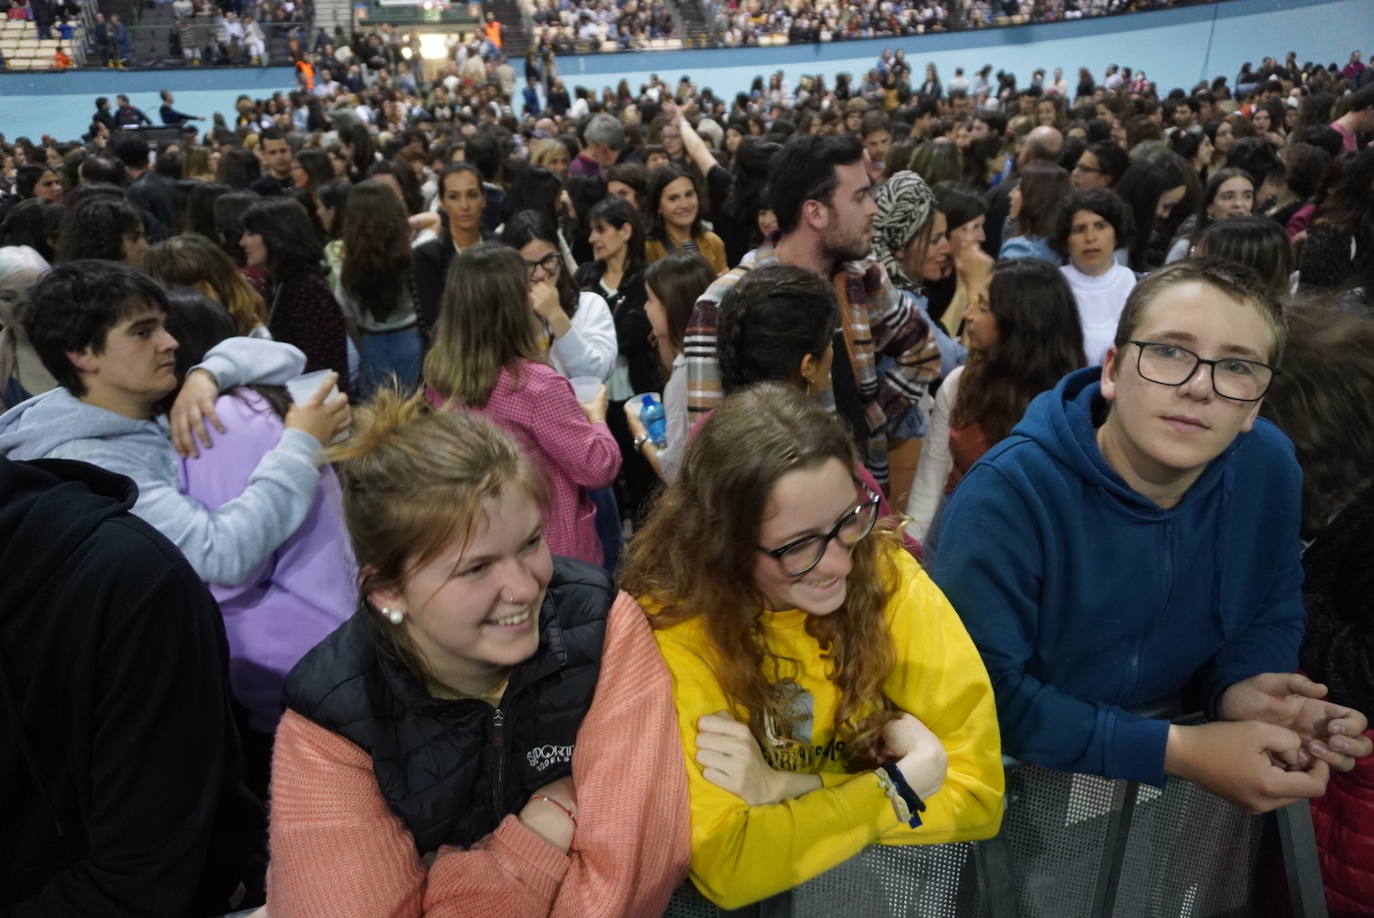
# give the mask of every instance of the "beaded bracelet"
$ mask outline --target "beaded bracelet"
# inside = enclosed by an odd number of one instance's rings
[[[531,794],[530,800],[540,799],[545,801],[560,809],[576,826],[577,820],[575,813],[562,803],[550,796],[540,793]]]
[[[912,828],[917,828],[923,823],[920,814],[926,810],[926,805],[919,795],[913,790],[903,774],[893,763],[885,763],[879,770],[879,774],[885,774],[901,799],[908,814],[909,818],[903,820]],[[901,814],[899,809],[899,818]]]

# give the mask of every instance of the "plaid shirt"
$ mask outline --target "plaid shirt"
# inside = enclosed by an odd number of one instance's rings
[[[868,430],[862,432],[865,464],[882,485],[888,485],[887,428],[917,405],[940,370],[940,355],[934,338],[916,310],[891,285],[879,261],[871,257],[862,261],[844,263],[832,277],[838,301],[844,340],[864,410]],[[717,353],[716,331],[719,302],[748,270],[778,262],[772,248],[765,246],[755,251],[753,259],[717,279],[695,304],[683,341],[687,366],[688,406],[692,421],[716,408],[723,396]],[[876,367],[879,355],[894,358],[892,368],[880,376]],[[829,387],[818,397],[829,410],[836,409]]]

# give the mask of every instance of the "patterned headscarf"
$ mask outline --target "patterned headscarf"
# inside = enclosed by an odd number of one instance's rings
[[[927,224],[936,205],[933,193],[921,176],[911,171],[899,171],[877,188],[874,196],[879,210],[874,221],[873,249],[875,254],[886,270],[893,285],[899,289],[919,290],[922,284],[908,276],[898,259],[898,255]]]

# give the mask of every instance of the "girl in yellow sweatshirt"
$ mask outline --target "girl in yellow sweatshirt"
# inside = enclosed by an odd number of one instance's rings
[[[856,457],[848,434],[834,417],[785,385],[762,384],[729,397],[688,448],[680,478],[665,492],[630,548],[622,585],[645,607],[670,672],[687,763],[692,814],[692,881],[722,908],[737,908],[791,888],[841,863],[870,844],[934,844],[992,837],[1000,825],[1004,782],[992,689],[980,657],[948,601],[901,545],[894,520],[877,520],[877,498],[853,478]]]

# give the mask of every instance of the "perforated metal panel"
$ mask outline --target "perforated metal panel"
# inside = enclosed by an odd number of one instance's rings
[[[976,913],[976,878],[969,868],[971,849],[966,843],[949,845],[904,847],[872,846],[847,862],[800,886],[793,893],[793,915],[797,918],[831,918],[842,915],[881,918],[955,918]]]
[[[1025,918],[1063,918],[1091,914],[1111,814],[1115,813],[1120,789],[1115,782],[1093,776],[1064,774],[1031,765],[1022,765],[1008,771],[1008,796],[1001,841],[1007,848],[1017,899],[1016,914]]]
[[[714,918],[726,914],[703,896],[688,879],[676,889],[664,914],[665,918]]]
[[[1253,913],[1253,888],[1263,831],[1263,820],[1186,781],[1171,780],[1162,794],[1153,788],[1143,788],[1131,824],[1129,842],[1114,914],[1115,918],[1202,918],[1206,916],[1247,915]]]
[[[792,890],[789,914],[792,918],[833,918],[840,915],[855,918],[959,918],[976,914],[976,876],[970,867],[971,845],[900,847],[872,846],[848,861]],[[722,911],[707,900],[688,881],[676,891],[665,914],[669,918],[710,918],[768,913],[768,905],[732,912]]]
[[[1079,918],[1236,918],[1255,912],[1253,888],[1263,828],[1263,820],[1187,782],[1171,780],[1163,792],[1151,787],[1137,788],[1134,808],[1126,822],[1120,819],[1122,803],[1129,798],[1130,785],[1093,776],[1061,774],[1029,764],[1008,770],[1007,812],[999,838],[982,846],[981,855],[989,873],[980,880],[975,845],[870,847],[849,861],[791,891],[792,895],[737,912],[720,911],[687,883],[677,891],[666,913],[671,918],[718,918],[748,915],[796,918]],[[1102,872],[1114,830],[1124,834],[1125,858],[1113,890],[1115,905],[1104,914],[1101,905],[1108,886]],[[988,881],[1001,864],[1008,883],[1006,901],[993,901],[999,883]]]

